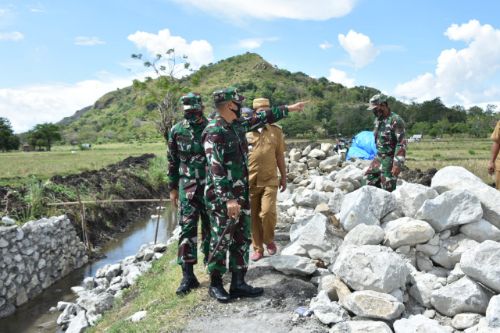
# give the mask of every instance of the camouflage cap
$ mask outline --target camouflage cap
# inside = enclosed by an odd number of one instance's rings
[[[265,98],[257,98],[253,100],[253,109],[266,108],[270,107],[270,103],[269,99]]]
[[[185,111],[192,110],[200,110],[204,107],[203,106],[202,100],[200,94],[191,92],[189,93],[184,95],[180,97],[180,102],[183,107],[184,112]]]
[[[367,109],[369,110],[373,110],[375,108],[379,105],[385,102],[386,104],[388,100],[388,97],[385,95],[380,93],[371,97],[369,101],[369,105]]]
[[[242,95],[240,95],[235,87],[229,87],[224,89],[218,90],[213,93],[213,97],[215,104],[216,104],[227,101],[232,101],[238,103],[240,103],[246,98]]]

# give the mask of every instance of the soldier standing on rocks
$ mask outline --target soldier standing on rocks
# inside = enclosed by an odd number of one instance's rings
[[[252,119],[241,119],[241,106],[244,96],[240,95],[235,88],[231,87],[214,92],[213,96],[217,113],[216,117],[209,123],[203,133],[203,142],[206,155],[208,168],[205,195],[209,212],[212,233],[210,247],[211,254],[208,264],[208,271],[210,275],[209,295],[221,302],[228,302],[231,297],[254,297],[262,295],[263,289],[250,286],[244,280],[248,266],[250,238],[250,212],[248,174],[248,146],[245,133],[263,126],[267,123],[273,123],[287,116],[289,112],[302,111],[306,102],[301,102],[288,106],[273,107],[266,111],[260,112]],[[226,254],[229,250],[229,268],[232,273],[230,289],[230,294],[224,289],[222,277],[226,270]]]
[[[496,171],[496,188],[500,190],[500,161],[496,161],[498,155],[500,150],[500,121],[498,121],[496,125],[495,129],[491,136],[493,143],[491,149],[491,158],[488,163],[488,174],[493,175]]]
[[[188,93],[179,99],[184,111],[184,119],[173,126],[169,134],[168,149],[170,199],[176,208],[180,206],[179,213],[179,223],[181,227],[181,232],[179,240],[177,263],[182,266],[183,278],[176,292],[179,296],[188,293],[194,288],[198,287],[199,283],[193,271],[193,265],[197,263],[197,239],[198,221],[201,216],[201,223],[202,241],[201,246],[205,262],[208,258],[209,252],[210,227],[204,199],[204,190],[206,179],[206,159],[201,139],[202,133],[209,122],[203,114],[204,107],[200,95],[195,93]]]
[[[390,110],[387,96],[383,94],[376,94],[370,100],[368,110],[372,110],[376,117],[374,131],[377,154],[365,174],[365,179],[367,184],[381,188],[387,191],[392,192],[396,187],[397,178],[405,161],[406,151],[405,124],[402,118],[398,115]]]
[[[249,173],[251,216],[251,227],[253,252],[250,259],[254,261],[258,261],[263,257],[265,245],[269,254],[274,255],[277,251],[277,247],[274,241],[275,228],[277,220],[276,205],[278,185],[283,193],[286,188],[286,170],[284,154],[286,149],[284,139],[283,132],[280,126],[276,124],[266,124],[265,126],[253,131],[247,133],[246,137],[249,144]],[[253,110],[249,109],[248,118],[255,117],[255,111],[262,111],[270,108],[269,100],[265,98],[258,98],[253,100]],[[279,169],[281,178],[278,180],[277,169]]]

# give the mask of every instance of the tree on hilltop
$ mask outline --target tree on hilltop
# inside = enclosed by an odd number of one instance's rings
[[[19,138],[14,134],[9,120],[6,118],[0,117],[0,150],[3,151],[17,150],[19,148],[20,142]]]

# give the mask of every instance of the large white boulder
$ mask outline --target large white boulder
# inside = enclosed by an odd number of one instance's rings
[[[405,217],[393,220],[384,225],[386,244],[392,248],[395,249],[401,246],[415,246],[415,245],[427,242],[434,236],[435,232],[431,225],[424,221],[414,219],[410,217]]]
[[[444,326],[440,325],[438,321],[428,318],[422,315],[413,315],[407,318],[400,319],[394,322],[394,329],[395,333],[453,333],[453,328],[448,326]]]
[[[491,298],[486,311],[486,320],[488,324],[489,327],[496,328],[500,331],[500,295],[496,295]]]
[[[296,192],[294,196],[294,200],[297,206],[300,206],[314,208],[321,203],[328,203],[330,197],[323,192],[310,189],[302,189],[296,189]]]
[[[481,283],[497,292],[500,292],[500,243],[491,240],[487,240],[470,250],[463,253],[460,262],[460,266],[463,272],[472,279]]]
[[[483,218],[487,220],[500,229],[500,191],[486,184],[479,178],[464,168],[455,166],[449,166],[441,169],[435,174],[430,185],[440,193],[454,189],[466,189],[475,195],[480,201],[484,210]]]
[[[438,196],[438,192],[433,189],[423,185],[419,184],[404,182],[403,185],[397,187],[393,193],[399,206],[406,216],[411,217],[415,217],[415,215],[422,206],[426,200],[433,199]]]
[[[383,246],[371,245],[363,245],[361,246],[347,246],[343,248],[333,267],[333,272],[354,290],[372,290],[385,293],[389,293],[396,289],[404,287],[409,273],[409,271],[403,259],[391,249]]]
[[[483,219],[482,218],[479,222],[471,223],[461,226],[460,231],[469,238],[473,239],[479,242],[484,242],[482,241],[489,240],[500,241],[500,230],[489,222]]]
[[[479,319],[480,320],[482,316],[480,314],[474,313],[461,313],[454,316],[451,323],[454,328],[459,330],[463,330],[471,327],[479,323]]]
[[[349,316],[346,310],[340,306],[337,302],[332,302],[325,291],[320,291],[317,296],[312,299],[310,303],[310,308],[314,313],[317,318],[324,324],[328,325],[344,321],[349,319]]]
[[[435,230],[439,232],[456,226],[480,221],[482,217],[483,213],[479,199],[472,193],[465,189],[455,189],[443,193],[433,199],[426,200],[422,206],[416,214],[416,218],[427,221],[432,225]]]
[[[328,173],[334,170],[338,169],[338,164],[340,160],[340,157],[337,155],[332,156],[328,157],[319,163],[319,169],[324,172],[328,172]]]
[[[378,225],[380,224],[380,219],[392,211],[396,208],[396,200],[392,194],[384,190],[371,186],[364,186],[359,189],[345,196],[340,211],[340,221],[344,229],[349,231],[359,224]]]
[[[443,286],[439,282],[439,278],[433,274],[427,273],[415,272],[411,277],[412,285],[409,290],[409,293],[417,302],[426,307],[431,307],[431,297],[434,290]]]
[[[398,301],[395,297],[391,295],[370,290],[366,290],[362,291],[356,291],[346,297],[342,301],[342,305],[351,312],[360,317],[387,320],[392,320],[400,317],[405,308],[402,302]]]
[[[312,149],[310,153],[307,155],[309,158],[320,159],[324,159],[326,157],[326,153],[319,149]]]
[[[439,244],[439,250],[436,254],[431,256],[432,261],[447,269],[453,269],[458,262],[460,262],[461,258],[463,254],[471,249],[475,248],[478,244],[476,241],[469,239],[463,234],[459,234],[445,239],[440,239]]]
[[[285,274],[307,276],[311,275],[317,270],[315,263],[311,259],[304,257],[288,255],[278,255],[263,259],[275,269]]]
[[[350,244],[353,245],[377,245],[381,243],[384,239],[385,235],[384,231],[381,227],[377,225],[373,225],[359,224],[350,231],[347,234],[344,238],[344,245]]]
[[[436,310],[447,316],[452,317],[459,313],[471,312],[484,314],[491,296],[492,295],[468,277],[463,277],[462,279],[447,285],[432,292],[431,303]]]
[[[381,321],[357,320],[355,321],[346,321],[339,323],[335,325],[330,329],[329,333],[393,333],[389,326],[385,323]]]

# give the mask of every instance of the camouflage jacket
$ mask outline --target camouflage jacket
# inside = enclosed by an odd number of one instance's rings
[[[203,133],[203,142],[208,166],[206,187],[205,188],[205,198],[210,205],[223,203],[229,200],[236,199],[243,209],[249,209],[248,184],[248,145],[245,134],[250,131],[255,130],[263,126],[267,123],[273,123],[287,116],[289,110],[284,106],[274,107],[270,110],[258,112],[254,118],[247,120],[241,118],[234,121],[230,124],[221,117],[217,116],[208,124]]]
[[[192,125],[186,120],[179,122],[173,126],[169,134],[168,143],[168,151],[167,156],[169,164],[168,171],[170,190],[178,190],[180,185],[186,193],[188,197],[192,197],[198,188],[204,187],[206,178],[206,159],[201,139],[203,131],[209,122],[204,117],[202,123],[198,124]]]
[[[374,133],[378,156],[383,157],[392,157],[395,164],[401,167],[405,163],[406,149],[405,124],[402,118],[398,115],[392,112],[387,118],[375,119],[375,126]]]

